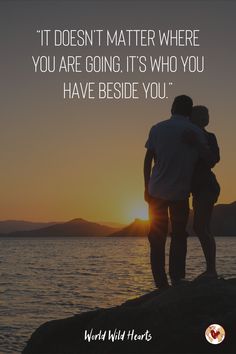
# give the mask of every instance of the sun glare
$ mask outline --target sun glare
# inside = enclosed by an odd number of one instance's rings
[[[129,211],[127,213],[127,219],[131,222],[136,218],[144,220],[148,220],[148,206],[143,203],[140,203],[130,207]]]

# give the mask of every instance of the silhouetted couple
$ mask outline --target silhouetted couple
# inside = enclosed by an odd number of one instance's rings
[[[206,260],[206,271],[198,277],[205,278],[217,277],[216,268],[216,250],[215,241],[210,231],[210,221],[214,205],[218,198],[220,192],[220,188],[215,176],[211,169],[219,160],[219,150],[215,135],[207,132],[205,128],[209,122],[208,108],[201,106],[193,106],[192,98],[182,95],[175,98],[172,106],[170,119],[160,122],[151,128],[148,139],[145,146],[147,149],[144,162],[145,198],[149,205],[150,225],[150,230],[149,234],[151,266],[155,283],[158,288],[165,288],[169,285],[165,269],[165,246],[168,229],[168,213],[170,218],[171,228],[171,238],[169,256],[169,275],[173,286],[184,281],[188,234],[186,230],[189,216],[189,197],[191,192],[193,197],[194,229],[200,241]]]

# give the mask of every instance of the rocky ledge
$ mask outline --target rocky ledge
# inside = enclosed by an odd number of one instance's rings
[[[226,353],[230,354],[236,352],[236,279],[218,280],[193,282],[172,288],[161,292],[157,290],[135,299],[130,300],[119,306],[107,309],[101,309],[80,314],[64,319],[51,321],[42,325],[33,333],[22,354],[106,354],[171,353]],[[223,342],[217,345],[209,344],[205,338],[205,330],[211,324],[219,324],[225,328],[225,338]],[[98,335],[96,339],[89,342],[84,336],[92,333]],[[117,337],[113,343],[112,339],[116,333]]]

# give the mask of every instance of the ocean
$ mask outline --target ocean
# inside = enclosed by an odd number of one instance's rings
[[[154,289],[149,262],[149,246],[146,238],[68,238],[0,238],[0,265],[1,269],[0,288],[0,352],[5,354],[21,352],[32,332],[41,324],[49,320],[67,317],[85,311],[117,305],[127,300],[141,295]],[[217,268],[220,275],[227,278],[236,276],[236,264],[235,260],[236,246],[236,237],[216,237],[217,247]],[[191,280],[204,270],[204,260],[199,242],[196,238],[188,238],[187,279]],[[167,248],[167,257],[168,253],[168,239]]]

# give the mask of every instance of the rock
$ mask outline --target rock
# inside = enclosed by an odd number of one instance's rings
[[[236,279],[220,280],[197,281],[175,287],[171,287],[163,292],[157,290],[135,299],[130,300],[119,306],[107,309],[102,309],[76,315],[69,318],[47,322],[41,326],[34,332],[24,350],[22,354],[84,354],[88,353],[99,354],[108,354],[169,353],[228,353],[235,353],[236,345]],[[219,324],[224,327],[226,334],[224,341],[220,344],[214,346],[205,340],[205,330],[211,324]],[[85,329],[90,332],[91,328],[95,334],[106,330],[106,340],[98,340],[89,342],[84,340]],[[114,342],[107,339],[109,329],[113,334],[115,329],[121,330],[125,335],[126,341],[118,340]],[[144,340],[127,340],[128,332],[133,330],[137,334],[143,334]],[[149,341],[145,340],[145,333],[147,329],[153,338]]]

